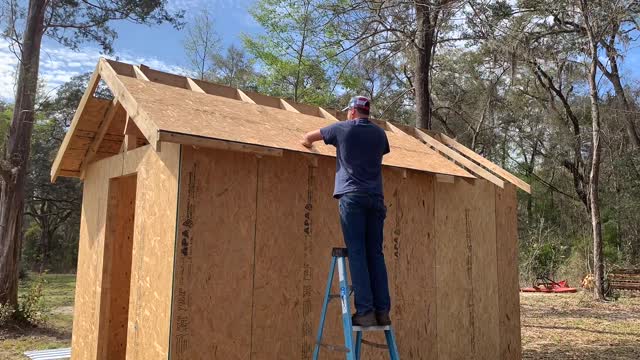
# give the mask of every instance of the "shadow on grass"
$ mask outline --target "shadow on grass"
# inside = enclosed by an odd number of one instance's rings
[[[71,331],[64,329],[58,329],[51,327],[46,324],[41,326],[37,326],[13,324],[8,324],[0,328],[0,340],[17,339],[24,337],[48,337],[63,341],[71,339]]]
[[[637,333],[633,332],[624,332],[606,331],[594,330],[576,326],[555,326],[533,325],[522,325],[522,327],[531,328],[543,329],[558,330],[574,330],[598,334],[618,335],[623,336],[637,336]]]
[[[568,348],[554,345],[541,349],[528,349],[523,352],[523,359],[540,360],[578,359],[601,360],[636,360],[640,358],[640,350],[637,346],[629,345],[617,345],[608,347],[604,346],[595,346],[587,348],[581,347],[579,349],[573,348]]]

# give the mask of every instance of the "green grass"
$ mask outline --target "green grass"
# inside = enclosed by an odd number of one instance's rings
[[[73,315],[73,309],[75,285],[75,275],[61,274],[43,274],[44,283],[42,300],[47,313],[46,322],[37,327],[21,327],[13,326],[5,328],[0,328],[0,359],[13,360],[24,360],[23,352],[30,350],[40,350],[65,347],[70,346]],[[39,275],[30,273],[27,280],[21,281],[19,291],[20,296],[25,295],[37,280]]]

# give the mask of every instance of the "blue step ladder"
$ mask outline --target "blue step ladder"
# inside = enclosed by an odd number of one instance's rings
[[[364,327],[352,325],[349,297],[353,291],[348,282],[346,268],[347,248],[333,248],[331,264],[327,284],[316,342],[313,355],[313,360],[319,360],[320,349],[323,347],[330,351],[344,352],[346,355],[346,360],[360,360],[361,350],[362,343],[376,347],[388,349],[391,360],[400,360],[392,326],[378,326]],[[340,298],[341,302],[345,346],[324,344],[322,342],[323,330],[329,301],[336,298]],[[384,331],[387,345],[373,343],[363,340],[363,333],[371,331]],[[331,285],[333,280],[336,265],[337,263],[340,289],[340,294],[331,294]],[[356,332],[355,345],[353,338],[353,332]]]

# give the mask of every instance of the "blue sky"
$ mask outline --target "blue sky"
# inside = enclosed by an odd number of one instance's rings
[[[127,22],[119,22],[112,24],[119,34],[114,44],[115,54],[121,61],[138,64],[142,63],[153,68],[175,73],[186,73],[188,66],[182,44],[186,30],[178,31],[167,25],[157,26],[149,26],[134,24]],[[256,34],[262,31],[260,27],[249,14],[248,10],[256,0],[169,0],[170,9],[187,9],[186,22],[192,22],[194,16],[206,8],[213,15],[216,29],[225,47],[233,43],[241,44],[241,33]],[[101,53],[95,45],[87,44],[79,51],[75,52],[45,38],[41,61],[41,77],[45,82],[47,91],[54,93],[57,87],[69,80],[72,76],[93,70]],[[0,38],[0,100],[11,101],[14,95],[15,71],[16,58],[10,51],[8,43]],[[623,80],[640,85],[640,40],[631,45],[622,65]],[[603,85],[609,85],[604,81]]]
[[[114,44],[114,56],[125,62],[148,65],[153,68],[176,73],[183,73],[187,71],[187,61],[183,48],[183,42],[186,30],[179,31],[168,25],[154,26],[141,25],[123,21],[111,24],[119,35]],[[252,34],[261,33],[261,28],[247,11],[256,0],[169,0],[170,9],[187,9],[186,22],[192,22],[195,15],[207,8],[214,17],[216,31],[220,37],[224,48],[232,43],[241,44],[241,33]],[[93,70],[101,54],[99,48],[93,44],[85,44],[80,51],[73,51],[62,46],[51,40],[44,39],[41,57],[41,77],[45,82],[48,93],[54,93],[57,87],[69,80],[72,76]],[[10,50],[8,42],[0,38],[0,100],[10,101],[14,98],[15,71],[16,59]]]

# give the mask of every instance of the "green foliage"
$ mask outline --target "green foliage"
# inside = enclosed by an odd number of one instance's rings
[[[13,308],[8,305],[4,305],[0,304],[0,326],[5,326],[11,324],[36,326],[44,324],[48,318],[48,309],[45,304],[44,291],[46,282],[44,274],[39,274],[31,283],[26,292],[22,292],[19,296],[17,308]]]
[[[257,91],[257,74],[255,70],[255,59],[248,56],[243,48],[231,44],[227,49],[225,53],[214,53],[211,59],[213,66],[213,80],[220,83],[233,87],[243,89]]]
[[[1,148],[4,148],[4,145],[7,138],[9,129],[13,115],[13,108],[6,104],[0,102],[0,142]]]
[[[257,85],[259,91],[275,96],[290,98],[297,102],[324,105],[330,103],[333,97],[332,90],[332,84],[327,74],[328,50],[323,47],[321,41],[324,29],[323,25],[326,20],[316,10],[319,2],[314,0],[295,1],[289,0],[283,2],[276,0],[259,0],[250,11],[255,20],[264,28],[265,34],[253,37],[243,36],[245,46],[251,55],[257,59],[261,69],[261,75],[258,80]]]

